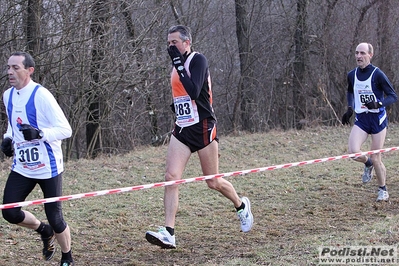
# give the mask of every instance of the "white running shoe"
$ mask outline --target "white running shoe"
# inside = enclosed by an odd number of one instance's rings
[[[158,231],[159,232],[147,231],[146,234],[146,238],[148,242],[154,245],[160,246],[161,248],[168,249],[175,249],[176,247],[175,240],[175,236],[170,235],[170,234],[166,229],[165,227],[160,227]]]
[[[379,188],[378,192],[378,196],[376,201],[378,202],[379,201],[388,201],[389,197],[389,195],[387,191]]]
[[[373,165],[372,165],[368,167],[366,165],[364,168],[364,172],[362,176],[362,179],[363,183],[367,183],[371,181],[372,177],[372,175]]]
[[[244,197],[241,199],[244,204],[245,204],[245,208],[244,209],[237,212],[238,217],[240,220],[241,224],[241,228],[242,232],[248,232],[251,230],[253,223],[253,216],[251,212],[251,208],[249,199],[246,197]]]

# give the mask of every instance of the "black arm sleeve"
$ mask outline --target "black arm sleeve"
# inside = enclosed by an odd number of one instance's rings
[[[348,107],[352,107],[354,110],[354,95],[353,84],[354,76],[355,72],[353,71],[352,71],[348,73],[347,78],[347,82],[348,86],[347,91],[347,105]]]
[[[384,106],[388,106],[392,104],[397,101],[397,95],[393,87],[393,86],[385,74],[381,71],[377,71],[376,74],[376,81],[378,82],[379,86],[384,92],[386,97],[383,99],[382,104]]]
[[[204,83],[207,78],[208,74],[208,64],[207,60],[204,55],[197,53],[193,57],[190,63],[189,70],[192,76],[184,75],[184,77],[179,76],[182,83],[185,89],[191,98],[192,100],[196,100],[199,96]]]

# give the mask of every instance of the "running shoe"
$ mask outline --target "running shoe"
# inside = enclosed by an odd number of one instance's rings
[[[74,262],[69,260],[62,260],[60,266],[73,266],[74,264]]]
[[[362,179],[363,183],[367,183],[371,181],[372,177],[372,175],[373,165],[372,165],[368,167],[366,165],[364,168],[364,172],[362,176]]]
[[[246,197],[244,197],[241,199],[244,204],[245,204],[245,208],[237,212],[238,217],[240,220],[241,224],[241,228],[242,232],[248,232],[251,230],[253,223],[253,216],[251,212],[251,208],[249,199]]]
[[[378,196],[376,201],[378,202],[381,201],[388,201],[389,197],[389,195],[387,191],[379,188],[378,192]]]
[[[168,249],[175,249],[176,247],[175,240],[175,236],[170,235],[170,234],[166,229],[165,227],[160,227],[158,231],[159,232],[147,231],[146,234],[146,238],[148,242],[154,245],[160,246],[161,248]]]
[[[41,237],[41,239],[43,242],[43,249],[42,251],[44,260],[48,261],[52,259],[54,255],[56,250],[55,245],[55,235],[53,232],[52,236],[51,236],[47,238]]]

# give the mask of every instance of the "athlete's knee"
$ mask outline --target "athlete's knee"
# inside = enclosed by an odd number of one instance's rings
[[[208,186],[208,188],[215,190],[220,191],[220,182],[218,182],[218,179],[208,179],[210,180],[206,180],[206,182]]]
[[[53,217],[55,218],[48,218],[48,221],[51,226],[53,229],[55,233],[59,234],[63,232],[66,229],[67,225],[63,218],[59,218]]]
[[[164,179],[166,180],[164,181],[172,181],[181,179],[181,176],[179,176],[175,174],[169,173],[171,172],[166,172],[165,175]]]
[[[385,167],[382,161],[381,153],[379,157],[378,154],[374,154],[374,156],[371,156],[371,159],[372,163],[376,170],[381,169],[385,169]]]
[[[358,162],[362,162],[362,158],[359,157],[361,156],[357,156],[355,157],[351,157],[351,159]]]
[[[381,153],[374,153],[376,154],[371,154],[370,157],[370,159],[374,162],[372,163],[376,162],[376,163],[381,161]]]
[[[67,225],[63,218],[62,207],[60,202],[52,202],[54,203],[49,203],[45,205],[45,210],[47,219],[49,223],[52,227],[55,233],[62,233],[65,229]]]
[[[55,225],[51,225],[55,233],[59,234],[63,232],[64,232],[65,228],[66,230],[67,224],[65,222],[61,223],[61,222],[57,223]]]
[[[361,152],[360,148],[356,147],[356,148],[349,146],[348,149],[348,153],[352,154]]]
[[[12,224],[18,224],[22,222],[25,218],[25,214],[20,209],[16,208],[13,208],[9,209],[3,209],[2,212],[3,218],[7,221]]]
[[[353,160],[359,162],[364,162],[366,161],[368,157],[364,155],[359,155],[361,156],[355,156],[350,158]]]

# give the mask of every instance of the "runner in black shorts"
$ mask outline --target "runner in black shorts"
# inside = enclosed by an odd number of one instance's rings
[[[216,121],[212,119],[205,119],[201,121],[201,122],[185,128],[179,127],[176,123],[174,129],[172,133],[179,141],[189,147],[190,151],[193,153],[207,146],[214,140],[218,141],[216,130]]]
[[[207,60],[204,55],[191,50],[191,34],[189,28],[185,26],[179,25],[170,28],[168,32],[168,51],[172,60],[173,68],[171,76],[171,83],[174,109],[176,116],[176,124],[168,148],[166,163],[165,181],[180,180],[187,163],[192,153],[197,152],[199,157],[203,175],[210,175],[218,174],[218,144],[216,130],[216,118],[212,106],[212,97],[211,84]],[[145,238],[152,244],[165,248],[176,248],[174,231],[175,219],[178,208],[178,185],[165,186],[164,197],[165,219],[165,227],[161,227],[158,232],[148,231]],[[232,184],[223,178],[214,178],[206,181],[209,188],[219,191],[233,203],[236,208],[241,224],[241,230],[246,233],[252,229],[253,217],[250,208],[250,200],[246,197],[239,198]]]

